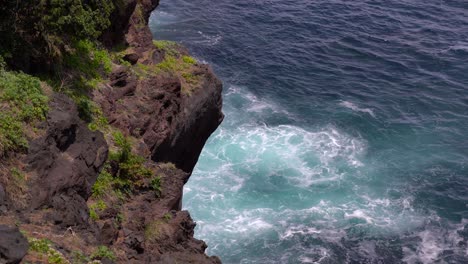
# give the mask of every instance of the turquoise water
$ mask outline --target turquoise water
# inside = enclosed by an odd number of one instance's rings
[[[185,189],[183,204],[197,222],[196,237],[207,241],[209,254],[220,256],[224,263],[468,263],[468,134],[468,4],[463,1],[343,1],[306,0],[286,1],[239,1],[176,0],[162,2],[150,20],[155,38],[175,40],[184,43],[199,61],[210,63],[224,83],[224,123],[209,140]]]

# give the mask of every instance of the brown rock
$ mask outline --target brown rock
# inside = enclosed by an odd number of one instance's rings
[[[20,262],[26,254],[28,250],[29,246],[27,239],[20,233],[18,227],[9,227],[4,225],[0,225],[0,263],[11,264],[20,263]]]
[[[86,202],[91,193],[91,189],[107,157],[108,148],[101,132],[91,132],[85,123],[79,119],[76,106],[67,96],[55,94],[50,104],[51,110],[47,118],[47,132],[44,136],[32,142],[27,159],[31,172],[37,176],[30,184],[31,196],[31,205],[33,209],[43,206],[57,208],[57,213],[53,216],[54,222],[66,225],[86,224],[88,213]]]

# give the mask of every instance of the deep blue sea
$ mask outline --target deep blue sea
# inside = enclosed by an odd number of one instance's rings
[[[198,224],[195,235],[209,244],[208,254],[220,256],[224,263],[468,263],[468,0],[219,0],[163,0],[151,18],[151,26],[155,38],[174,40],[186,45],[199,61],[209,63],[224,83],[224,123],[208,141],[192,177],[185,188],[183,207],[189,210]]]

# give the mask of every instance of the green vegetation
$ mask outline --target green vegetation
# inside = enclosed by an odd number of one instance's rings
[[[73,251],[72,254],[72,263],[75,264],[85,264],[90,262],[90,260],[86,255],[79,251]]]
[[[167,223],[169,221],[172,219],[172,214],[168,213],[166,213],[163,217],[165,221],[166,219]]]
[[[181,48],[175,42],[160,40],[157,41],[153,41],[155,47],[164,52],[164,60],[158,64],[154,65],[147,65],[139,63],[134,67],[135,74],[141,78],[150,75],[162,74],[163,73],[177,75],[182,82],[182,91],[189,96],[199,82],[199,77],[195,74],[193,72],[195,68],[193,67],[198,62],[194,58],[183,54],[180,50]]]
[[[162,226],[165,224],[160,220],[155,220],[157,221],[153,221],[148,224],[145,229],[145,239],[153,243],[160,239],[162,228]]]
[[[29,240],[29,244],[30,250],[40,253],[47,253],[50,248],[51,241],[46,239],[35,239],[33,238]]]
[[[95,199],[99,199],[109,195],[122,198],[125,193],[132,193],[136,187],[144,186],[144,180],[149,178],[153,175],[153,171],[145,166],[145,159],[142,157],[137,155],[132,152],[130,140],[119,131],[113,133],[113,137],[116,151],[111,151],[109,155],[108,162],[98,177],[92,188],[92,197]],[[154,177],[154,190],[160,193],[161,191],[161,181]]]
[[[99,246],[96,251],[93,252],[90,257],[93,260],[98,260],[107,259],[112,261],[116,261],[117,258],[116,257],[113,251],[111,251],[108,247],[104,246]]]
[[[177,46],[177,43],[172,41],[162,40],[153,40],[153,44],[160,50],[172,56],[176,56],[178,53],[176,50]]]
[[[0,111],[0,157],[5,155],[10,151],[25,151],[28,147],[26,131],[28,131],[27,126],[33,124],[38,121],[44,120],[48,111],[48,97],[43,93],[39,79],[23,73],[6,71],[4,68],[0,68],[0,107],[2,111]]]
[[[101,78],[101,73],[110,74],[112,67],[112,61],[111,57],[109,53],[106,49],[99,48],[95,42],[88,40],[80,40],[75,42],[73,46],[73,50],[65,58],[65,65],[80,72],[84,74],[89,78]]]
[[[99,130],[102,131],[108,129],[109,125],[107,118],[104,115],[101,108],[94,102],[88,98],[84,96],[78,96],[80,97],[75,97],[75,101],[77,105],[80,118],[86,122],[88,122],[88,128],[93,131]]]
[[[40,239],[30,238],[29,241],[29,248],[30,250],[39,254],[42,256],[43,255],[47,258],[47,262],[51,264],[60,264],[69,263],[65,258],[62,253],[61,253],[52,246],[52,242],[50,240],[46,239]]]
[[[111,23],[109,18],[114,8],[113,0],[90,0],[84,1],[78,0],[60,1],[56,0],[46,1],[23,0],[21,1],[7,1],[0,6],[0,33],[2,36],[2,41],[0,44],[0,52],[13,58],[18,57],[33,57],[42,56],[46,58],[60,58],[70,45],[70,40],[75,39],[87,39],[94,40],[98,38],[102,33]]]
[[[118,148],[118,152],[111,152],[108,160],[118,162],[118,171],[116,176],[120,181],[118,182],[120,189],[131,191],[133,186],[138,183],[142,179],[150,177],[153,173],[152,171],[144,166],[145,159],[139,156],[132,153],[131,149],[131,145],[129,139],[123,135],[120,131],[114,133],[114,142]]]
[[[106,203],[102,200],[98,200],[96,203],[92,204],[89,206],[90,214],[90,218],[95,221],[99,219],[99,215],[98,212],[101,212],[108,208],[107,207]]]
[[[12,168],[10,171],[10,172],[12,176],[17,182],[21,182],[21,183],[25,181],[25,177],[24,173],[17,168]]]
[[[183,62],[187,64],[191,64],[193,65],[197,63],[197,62],[193,57],[189,56],[182,56],[182,58]]]
[[[151,189],[155,191],[155,194],[158,199],[161,195],[162,193],[162,183],[161,176],[157,176],[151,179],[150,184]]]

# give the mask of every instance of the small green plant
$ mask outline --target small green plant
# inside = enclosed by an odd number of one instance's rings
[[[54,248],[53,249],[52,243],[50,240],[46,239],[42,239],[30,238],[29,241],[29,247],[31,251],[37,252],[37,253],[46,255],[48,263],[55,264],[61,264],[68,263],[68,261],[64,258],[63,254]]]
[[[192,84],[197,84],[199,81],[198,77],[192,73],[182,73],[182,77],[184,78],[187,83]]]
[[[165,224],[160,220],[155,220],[157,221],[153,221],[148,224],[145,229],[145,239],[151,242],[155,242],[156,241],[160,238],[162,225]]]
[[[30,238],[29,244],[30,250],[40,253],[44,253],[44,254],[48,252],[50,248],[51,242],[50,240],[46,239],[36,239],[32,238],[31,240]]]
[[[167,222],[171,220],[172,218],[172,214],[168,213],[166,213],[163,217]]]
[[[115,219],[118,224],[122,224],[124,222],[125,218],[123,214],[122,213],[118,213],[115,218]]]
[[[189,56],[183,56],[182,59],[184,63],[191,64],[196,64],[196,60],[193,57]]]
[[[108,128],[109,124],[107,119],[104,115],[101,108],[93,101],[86,97],[79,97],[77,100],[77,104],[80,118],[88,123],[88,128],[93,131],[100,130],[104,131]]]
[[[161,196],[162,192],[162,181],[161,176],[157,176],[151,179],[150,184],[151,189],[155,191],[155,194],[158,199]]]
[[[92,204],[89,206],[90,214],[90,218],[95,221],[99,219],[99,215],[98,212],[100,212],[104,211],[107,207],[106,203],[102,200],[98,200],[96,203]]]
[[[79,251],[73,251],[72,254],[72,259],[73,259],[72,263],[75,264],[85,264],[90,262],[90,260],[86,255]]]
[[[94,208],[90,208],[90,213],[89,215],[92,220],[95,221],[99,220],[99,216]]]
[[[112,70],[112,60],[111,56],[107,50],[100,48],[92,41],[84,39],[85,40],[80,40],[74,43],[73,48],[74,52],[68,54],[65,58],[65,65],[82,73],[83,73],[87,80],[88,79],[95,78],[100,79],[102,73],[106,74],[110,74]]]
[[[162,40],[153,40],[153,44],[160,50],[164,51],[167,54],[171,56],[174,56],[179,54],[179,53],[176,48],[177,47],[177,43],[172,41]]]
[[[113,261],[114,261],[117,259],[113,251],[111,251],[108,247],[104,246],[100,246],[91,254],[90,258],[93,260],[98,260],[107,259]]]
[[[150,177],[153,175],[153,171],[145,166],[145,159],[142,157],[137,155],[132,152],[131,144],[129,138],[126,137],[119,131],[113,133],[114,142],[117,150],[109,153],[108,162],[98,177],[92,188],[92,192],[93,198],[101,198],[107,195],[113,195],[123,199],[125,193],[129,194],[138,186],[143,186],[144,182],[142,180]],[[111,163],[113,165],[115,170],[111,170]]]
[[[25,176],[23,172],[22,172],[17,168],[12,168],[10,171],[13,178],[13,179],[19,183],[21,183],[25,181]]]
[[[113,177],[109,172],[109,164],[106,164],[104,168],[100,174],[99,175],[95,183],[92,188],[92,196],[95,198],[100,198],[104,196],[105,194],[109,194],[112,191]]]

